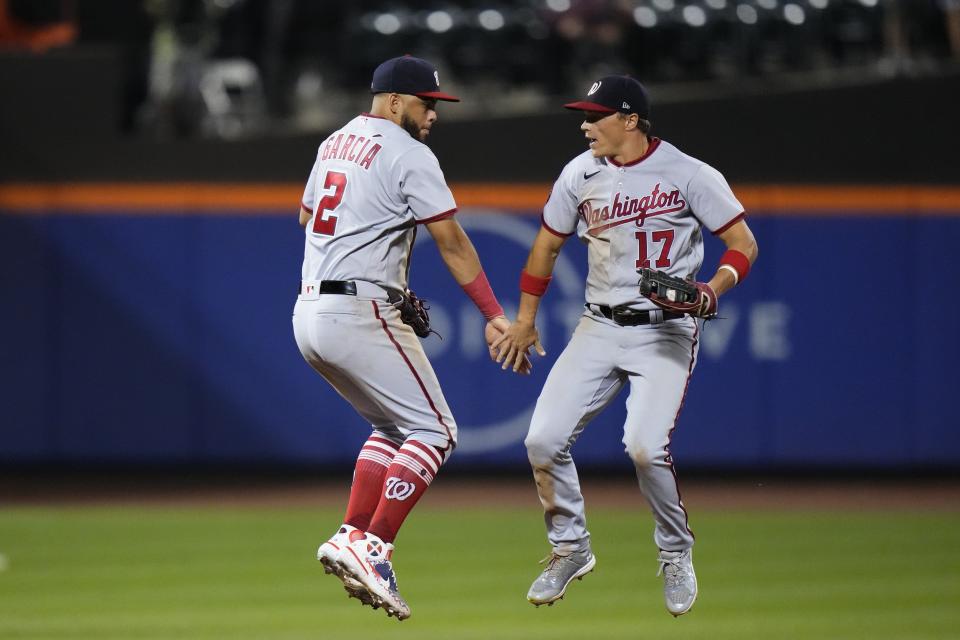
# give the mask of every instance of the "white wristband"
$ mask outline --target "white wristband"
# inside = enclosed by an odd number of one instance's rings
[[[734,287],[738,284],[739,279],[739,275],[734,267],[730,265],[726,264],[722,264],[719,266],[719,270],[726,270],[731,273],[734,279]]]

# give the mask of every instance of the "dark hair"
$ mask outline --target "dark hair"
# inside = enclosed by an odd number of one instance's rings
[[[649,133],[652,128],[652,124],[650,121],[638,116],[637,128],[645,135]],[[617,114],[620,119],[626,119],[630,114],[619,112]]]

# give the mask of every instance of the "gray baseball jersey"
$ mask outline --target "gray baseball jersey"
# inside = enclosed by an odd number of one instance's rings
[[[410,255],[417,225],[453,216],[456,205],[434,154],[397,124],[382,118],[362,113],[321,143],[301,204],[313,214],[305,228],[305,246],[300,293],[293,314],[295,339],[305,359],[383,436],[399,444],[410,438],[450,451],[456,440],[456,426],[434,371],[420,342],[410,327],[402,323],[399,312],[388,300],[388,290],[407,289]],[[319,283],[326,281],[354,281],[357,295],[323,294]]]
[[[589,150],[569,161],[555,183],[543,213],[543,225],[558,235],[571,235],[575,232],[588,246],[589,270],[586,287],[586,302],[614,307],[624,305],[636,309],[657,309],[654,304],[639,294],[637,268],[650,267],[678,277],[696,276],[704,259],[701,225],[718,234],[740,219],[744,210],[720,173],[705,163],[683,153],[667,142],[653,138],[645,156],[622,167],[609,158],[595,159]]]
[[[328,137],[320,147],[303,196],[302,205],[315,216],[307,228],[302,276],[303,280],[349,280],[358,278],[393,289],[406,290],[410,254],[416,226],[455,214],[456,204],[435,156],[429,148],[409,135],[405,130],[388,120],[362,113]]]
[[[694,544],[669,453],[670,438],[684,400],[698,352],[698,323],[690,316],[635,326],[621,326],[591,310],[594,305],[625,306],[639,310],[658,309],[639,293],[637,268],[650,267],[679,277],[695,276],[703,261],[702,225],[717,234],[741,220],[743,209],[718,171],[654,137],[645,156],[623,166],[609,158],[596,159],[589,150],[566,164],[543,211],[543,227],[556,235],[569,236],[576,232],[587,245],[589,266],[586,291],[588,307],[568,344],[552,368],[537,403],[526,442],[545,513],[548,537],[559,554],[589,548],[583,499],[570,448],[591,419],[612,401],[626,384],[630,385],[623,443],[634,462],[640,486],[651,507],[656,524],[653,538],[661,550],[682,551]]]

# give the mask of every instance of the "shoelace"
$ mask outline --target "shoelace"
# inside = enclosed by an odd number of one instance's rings
[[[676,586],[684,582],[686,578],[686,572],[680,567],[680,556],[671,560],[660,557],[660,567],[656,575],[659,576],[665,573],[665,582],[666,586]]]
[[[552,573],[558,567],[559,561],[565,556],[561,556],[555,553],[550,554],[539,561],[539,565],[540,564],[548,563],[546,569],[545,567],[544,573]]]
[[[539,564],[548,563],[544,571],[544,574],[549,574],[551,577],[556,576],[562,573],[561,568],[561,561],[569,559],[569,556],[560,555],[554,552],[540,560]]]

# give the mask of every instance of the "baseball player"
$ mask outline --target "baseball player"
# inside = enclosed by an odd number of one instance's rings
[[[562,597],[571,581],[590,572],[595,567],[579,481],[570,451],[582,429],[629,383],[623,443],[636,468],[639,485],[652,510],[667,610],[676,617],[689,611],[698,593],[691,552],[694,539],[680,495],[669,447],[698,353],[698,319],[715,315],[718,297],[744,279],[757,255],[757,246],[740,204],[718,171],[650,134],[648,96],[641,83],[627,76],[606,76],[593,84],[584,100],[563,105],[584,114],[582,129],[590,148],[565,165],[544,208],[541,227],[520,278],[521,300],[516,321],[494,345],[504,366],[523,367],[523,354],[532,346],[545,356],[534,323],[539,303],[549,283],[556,258],[566,239],[574,233],[589,247],[585,311],[571,339],[550,372],[537,403],[525,443],[543,508],[552,554],[545,569],[533,583],[526,597],[533,605],[551,604]],[[638,269],[654,269],[667,275],[694,279],[703,260],[702,226],[718,237],[728,247],[709,282],[688,282],[695,301],[679,312],[671,301],[643,297],[638,286]]]
[[[349,595],[402,620],[410,616],[410,609],[399,593],[391,561],[394,540],[405,518],[428,487],[456,445],[457,427],[432,367],[412,327],[402,320],[411,301],[407,287],[411,249],[419,226],[430,232],[448,269],[487,320],[485,331],[488,347],[509,325],[485,275],[474,247],[453,216],[457,208],[434,153],[423,143],[437,119],[436,102],[459,100],[439,90],[438,72],[430,62],[406,55],[383,62],[373,73],[371,111],[355,117],[321,144],[304,193],[298,220],[305,229],[305,251],[299,295],[294,309],[293,326],[297,344],[306,361],[374,428],[357,457],[349,501],[341,528],[319,547],[317,557],[327,571],[341,578]]]

